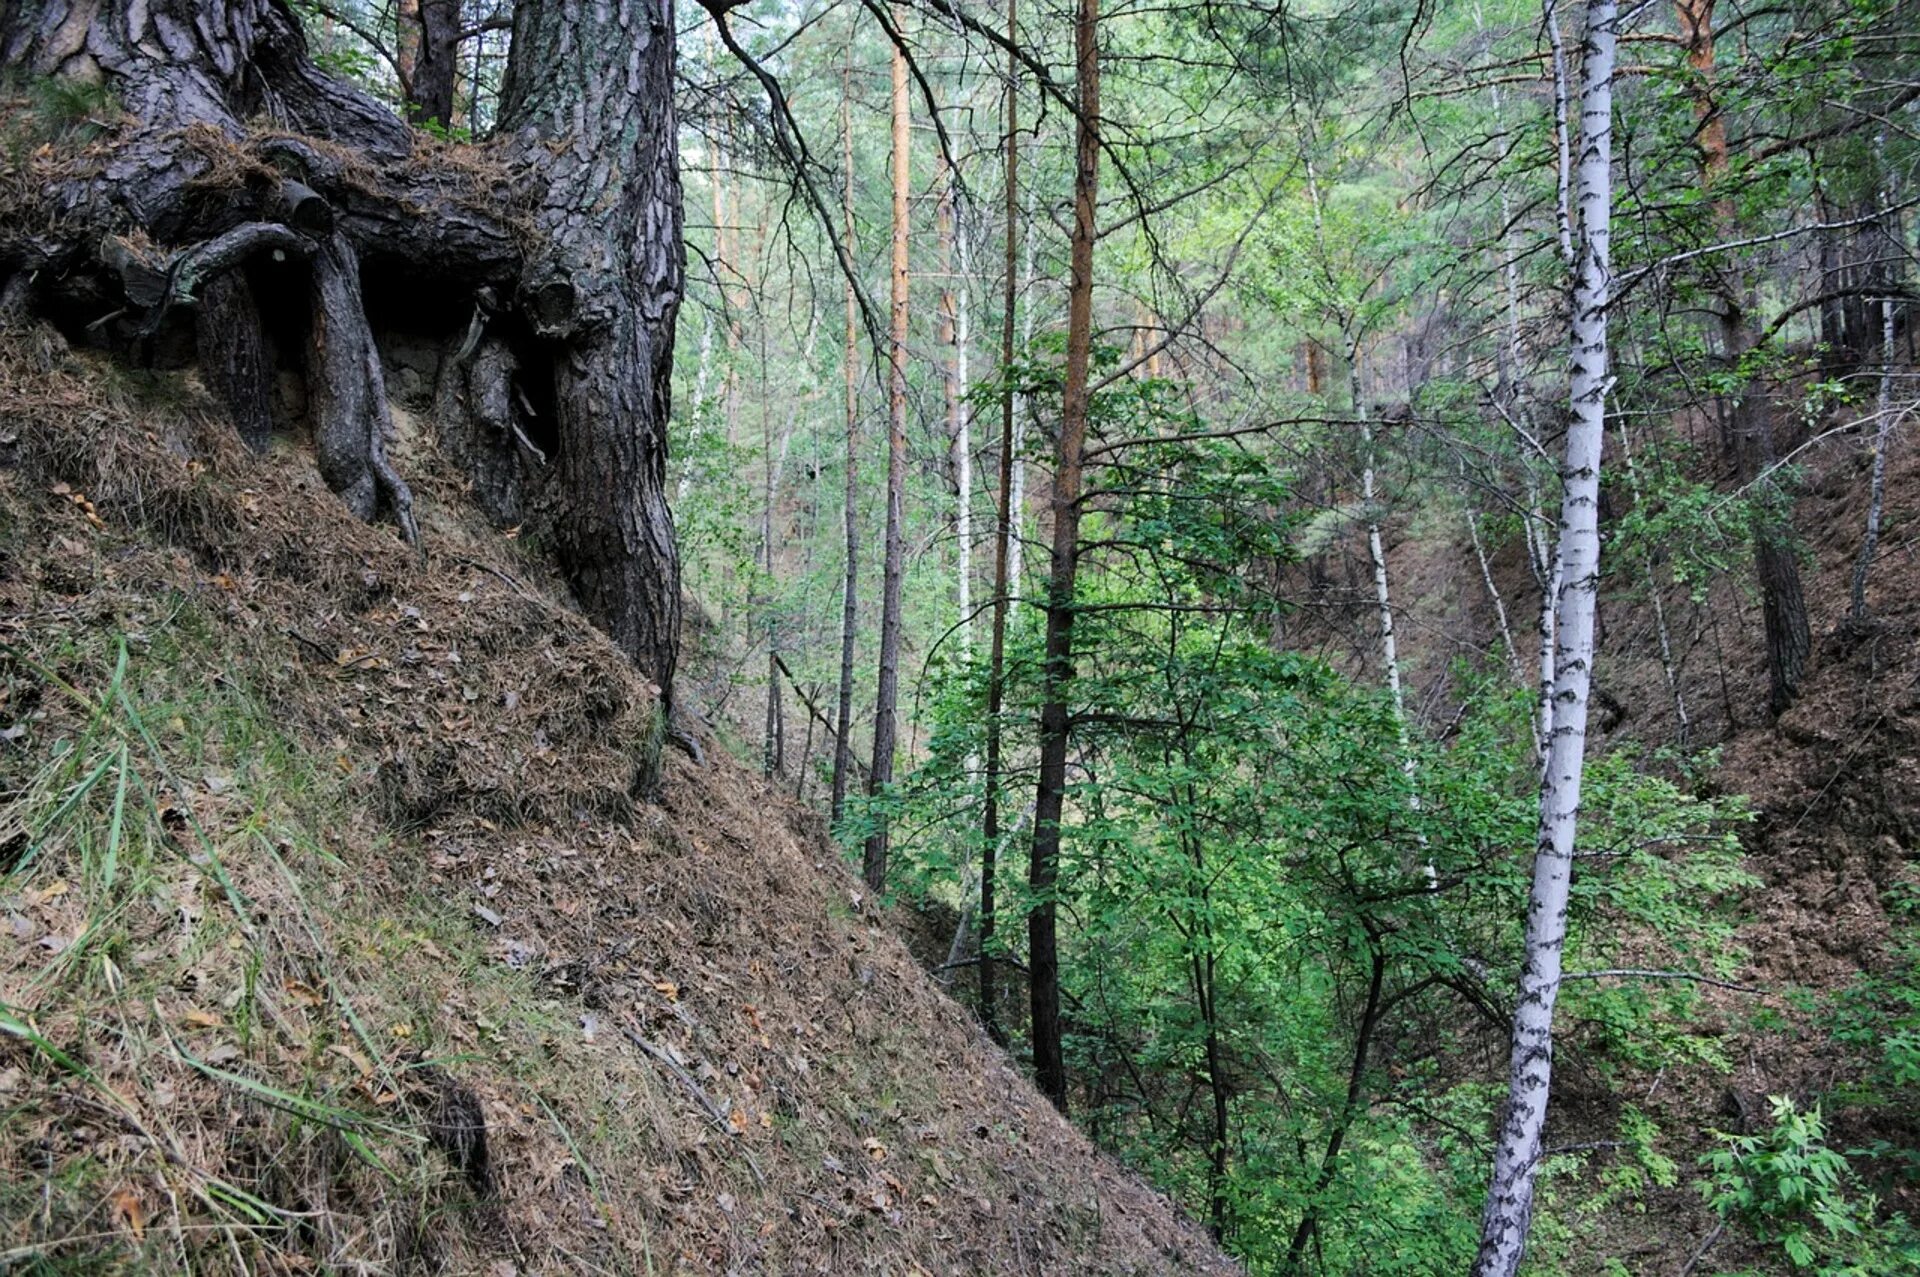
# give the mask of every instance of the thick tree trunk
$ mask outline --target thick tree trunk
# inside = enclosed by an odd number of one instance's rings
[[[415,124],[432,123],[446,129],[453,121],[461,24],[459,0],[408,0],[401,10],[404,23],[408,7],[413,9],[415,53],[406,87],[409,119]]]
[[[1031,1030],[1036,1083],[1059,1110],[1067,1111],[1067,1089],[1060,1001],[1056,895],[1070,723],[1068,699],[1073,675],[1072,631],[1074,622],[1084,442],[1089,419],[1093,272],[1100,146],[1099,105],[1098,0],[1081,0],[1075,25],[1079,96],[1074,224],[1071,241],[1067,353],[1060,434],[1057,446],[1052,504],[1053,530],[1046,612],[1038,785],[1029,878],[1033,902],[1029,918]]]
[[[250,443],[261,442],[259,356],[239,268],[262,254],[310,261],[309,401],[322,474],[356,512],[390,511],[411,536],[411,496],[384,454],[390,424],[385,385],[360,289],[360,267],[401,268],[417,287],[459,300],[510,286],[534,339],[524,343],[519,412],[507,390],[514,366],[483,312],[459,349],[445,399],[478,409],[539,489],[535,505],[583,607],[669,694],[678,642],[678,571],[662,483],[672,331],[681,278],[679,193],[672,94],[673,36],[670,8],[640,10],[525,0],[517,6],[501,148],[528,159],[524,222],[495,211],[515,204],[503,183],[476,198],[469,169],[454,180],[434,153],[414,153],[412,131],[381,104],[311,65],[298,21],[284,0],[242,0],[215,6],[176,0],[45,0],[0,8],[0,66],[15,73],[105,79],[129,118],[40,198],[47,232],[0,226],[0,276],[25,268],[120,289],[137,315],[122,324],[151,333],[174,307],[203,306],[199,337],[210,384],[228,402]],[[529,420],[553,454],[545,465],[520,423]],[[439,0],[422,0],[422,16],[453,12]]]
[[[539,182],[530,219],[539,239],[526,264],[520,288],[529,319],[550,358],[552,427],[556,446],[545,512],[563,570],[583,607],[653,679],[670,710],[680,626],[679,566],[666,493],[665,458],[675,320],[683,289],[682,217],[673,90],[674,30],[671,6],[584,6],[557,0],[524,0],[515,7],[512,55],[503,92],[502,127]]]
[[[1615,0],[1588,0],[1582,76],[1580,157],[1577,170],[1579,249],[1571,321],[1571,418],[1567,433],[1560,535],[1561,578],[1551,736],[1541,784],[1540,813],[1519,994],[1513,1021],[1508,1094],[1501,1120],[1473,1277],[1514,1277],[1525,1251],[1552,1079],[1553,1015],[1559,986],[1582,781],[1599,573],[1599,493],[1607,392],[1613,90],[1618,15]]]
[[[891,328],[889,352],[889,436],[881,626],[872,766],[869,773],[869,795],[879,798],[892,780],[896,739],[896,711],[904,565],[904,489],[907,463],[906,442],[909,281],[910,105],[905,54],[896,46],[892,63],[892,163],[893,229],[891,271]],[[876,893],[885,888],[890,834],[883,815],[864,846],[863,867],[865,880]],[[900,23],[900,9],[893,10],[896,30]]]

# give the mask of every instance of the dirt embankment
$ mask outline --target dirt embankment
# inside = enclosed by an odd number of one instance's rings
[[[587,1272],[1185,1273],[1234,1271],[1199,1231],[1060,1120],[889,933],[808,815],[713,749],[704,765],[673,753],[658,806],[633,801],[634,749],[651,732],[652,692],[513,544],[466,515],[463,494],[417,436],[400,449],[424,511],[425,559],[337,506],[296,438],[249,456],[190,381],[114,372],[39,331],[0,345],[0,664],[0,1002],[0,1249],[6,1259],[91,1257],[120,1270]]]

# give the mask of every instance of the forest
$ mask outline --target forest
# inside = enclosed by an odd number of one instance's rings
[[[615,1272],[1920,1275],[1920,463],[1909,429],[1920,406],[1920,8],[1908,0],[646,0],[3,0],[0,71],[0,1272]]]

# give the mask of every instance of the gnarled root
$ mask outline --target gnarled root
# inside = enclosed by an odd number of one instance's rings
[[[372,520],[385,503],[410,544],[419,545],[419,532],[412,513],[412,492],[387,460],[386,446],[393,429],[382,367],[362,300],[357,255],[343,232],[335,231],[314,254],[312,289],[312,331],[307,357],[308,401],[320,471],[327,484],[361,519]]]

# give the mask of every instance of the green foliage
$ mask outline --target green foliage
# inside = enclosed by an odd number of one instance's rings
[[[1723,1146],[1702,1160],[1710,1175],[1699,1184],[1716,1213],[1748,1229],[1763,1243],[1778,1246],[1794,1269],[1822,1277],[1888,1277],[1892,1274],[1920,1272],[1920,1235],[1903,1216],[1880,1219],[1877,1199],[1863,1192],[1846,1158],[1827,1144],[1825,1126],[1819,1107],[1803,1112],[1788,1096],[1770,1097],[1773,1126],[1755,1135],[1723,1137]]]
[[[1498,1092],[1461,1074],[1452,1053],[1481,1037],[1454,1012],[1461,997],[1496,1003],[1518,965],[1536,807],[1530,696],[1468,668],[1456,672],[1463,708],[1444,746],[1405,733],[1388,696],[1272,639],[1286,615],[1265,584],[1297,543],[1287,474],[1248,448],[1213,437],[1160,384],[1120,384],[1095,400],[1093,446],[1112,459],[1089,484],[1108,495],[1086,518],[1077,604],[1076,754],[1061,887],[1068,1053],[1090,1129],[1221,1231],[1256,1272],[1290,1272],[1304,1246],[1328,1272],[1453,1273],[1471,1260],[1485,1165],[1467,1133],[1492,1120]],[[1696,798],[1686,766],[1621,752],[1592,762],[1583,807],[1583,860],[1573,896],[1569,970],[1640,966],[1650,952],[1677,969],[1724,974],[1738,956],[1723,905],[1748,879],[1738,864],[1742,805]],[[963,664],[937,669],[925,758],[890,804],[906,895],[940,895],[977,857],[983,676]],[[1602,1077],[1691,1059],[1721,1067],[1712,1039],[1691,1029],[1691,982],[1571,981],[1562,995],[1569,1050]],[[1601,1200],[1627,1205],[1676,1176],[1650,1118],[1631,1109],[1621,1118],[1625,1148],[1603,1166]],[[1033,712],[1038,671],[1037,630],[1029,618],[1014,628],[1008,668],[1010,724]],[[1021,916],[1022,838],[1000,847],[1002,918]],[[1031,394],[1058,393],[1044,359],[1024,372]],[[1227,1113],[1225,1157],[1216,1160],[1215,1092]],[[1002,806],[1018,812],[1026,785],[1014,781]],[[1002,927],[1001,951],[1017,945],[1019,929]]]
[[[1854,1052],[1864,1066],[1851,1087],[1843,1094],[1856,1103],[1912,1106],[1920,1097],[1920,891],[1910,886],[1890,892],[1890,910],[1897,920],[1890,962],[1884,971],[1862,974],[1836,997],[1826,1016],[1834,1039]]]
[[[30,79],[24,84],[25,110],[8,112],[0,122],[0,149],[4,149],[7,163],[16,168],[23,167],[32,153],[45,146],[77,146],[92,142],[112,127],[121,115],[121,105],[112,84],[104,80],[89,80],[73,76],[49,76]],[[0,88],[13,88],[9,82]]]

